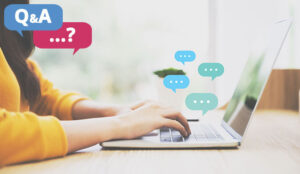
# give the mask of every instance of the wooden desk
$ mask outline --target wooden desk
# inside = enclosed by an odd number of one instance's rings
[[[135,173],[140,174],[148,173],[153,174],[161,173],[168,174],[173,174],[178,173],[182,174],[199,173],[207,174],[212,173],[246,173],[253,174],[257,173],[272,174],[300,173],[300,118],[297,112],[279,111],[258,111],[255,115],[249,129],[247,136],[240,149],[214,150],[117,150],[102,150],[98,145],[93,147],[62,158],[53,159],[40,162],[15,165],[6,167],[0,170],[1,174],[23,173],[38,174],[42,173],[57,174],[61,173],[66,174],[74,174],[78,173],[82,174],[95,173],[106,174],[104,173],[129,174]]]

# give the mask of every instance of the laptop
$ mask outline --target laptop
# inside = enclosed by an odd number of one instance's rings
[[[270,37],[267,49],[263,55],[256,58],[251,57],[248,60],[232,97],[227,107],[222,121],[217,123],[212,122],[194,121],[189,123],[192,134],[188,137],[182,137],[180,133],[177,130],[168,128],[161,128],[157,134],[153,134],[130,140],[115,140],[101,143],[102,147],[117,148],[173,148],[177,149],[184,148],[230,148],[240,147],[250,120],[256,108],[270,74],[291,26],[292,21],[289,19],[287,20],[283,20],[276,23],[272,27],[270,33]]]

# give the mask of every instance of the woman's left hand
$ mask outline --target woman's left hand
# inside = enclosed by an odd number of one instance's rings
[[[101,104],[91,100],[84,100],[77,102],[73,107],[72,113],[73,119],[83,119],[92,118],[105,117],[109,117],[119,115],[130,112],[139,108],[149,103],[153,103],[153,101],[147,100],[139,102],[137,102],[134,104],[129,106],[115,105],[111,105]]]
[[[131,111],[131,109],[129,106],[111,105],[101,104],[91,100],[83,100],[78,102],[73,106],[72,113],[72,118],[76,120],[81,119],[93,118],[104,117],[108,117],[126,113]]]

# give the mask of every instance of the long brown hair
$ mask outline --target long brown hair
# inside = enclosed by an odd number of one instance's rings
[[[7,29],[4,25],[4,10],[7,5],[12,4],[28,4],[30,0],[1,0],[0,3],[0,46],[4,54],[7,61],[14,73],[18,81],[22,94],[31,106],[35,102],[40,95],[40,85],[38,80],[34,73],[30,70],[25,60],[30,56],[33,51],[35,47],[33,43],[33,35],[31,31],[23,31],[23,38],[15,31],[11,31]]]

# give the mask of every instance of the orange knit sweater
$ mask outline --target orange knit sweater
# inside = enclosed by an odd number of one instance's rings
[[[40,82],[41,90],[41,97],[34,105],[31,109],[26,101],[22,96],[18,82],[13,72],[7,62],[0,47],[0,166],[26,161],[38,160],[65,155],[67,152],[68,146],[65,133],[58,119],[65,120],[72,120],[72,106],[77,102],[86,98],[84,98],[75,93],[64,93],[54,88],[53,87],[52,83],[43,77],[36,63],[29,59],[27,61],[28,65],[38,78]]]

